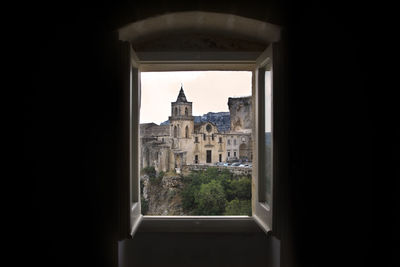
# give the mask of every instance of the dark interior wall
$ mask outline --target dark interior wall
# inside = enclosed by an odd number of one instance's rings
[[[18,26],[30,25],[21,37],[21,51],[26,51],[31,62],[23,92],[25,112],[24,152],[30,211],[23,215],[29,219],[32,232],[24,254],[30,262],[32,257],[44,266],[111,266],[116,257],[117,193],[115,179],[118,174],[119,94],[116,90],[115,56],[116,35],[111,31],[130,21],[168,12],[191,10],[218,11],[256,18],[285,26],[288,39],[287,57],[290,112],[289,123],[291,211],[295,252],[300,266],[342,266],[344,262],[363,267],[371,259],[370,240],[372,228],[371,199],[372,187],[371,154],[377,129],[371,121],[368,85],[367,77],[373,74],[368,65],[366,41],[367,6],[340,2],[322,4],[314,1],[266,2],[269,6],[256,1],[221,1],[216,2],[198,1],[97,2],[56,2],[48,3],[27,3],[19,15],[24,18],[18,22]]]

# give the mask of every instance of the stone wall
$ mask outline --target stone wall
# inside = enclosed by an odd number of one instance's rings
[[[208,168],[213,167],[220,169],[218,170],[227,169],[232,173],[236,175],[251,175],[252,173],[252,168],[239,167],[223,166],[208,165],[202,164],[190,164],[192,165],[188,165],[184,166],[182,171],[186,172],[193,171],[204,171]]]

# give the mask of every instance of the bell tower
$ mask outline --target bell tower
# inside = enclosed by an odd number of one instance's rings
[[[192,102],[188,102],[185,95],[182,84],[176,101],[171,103],[171,115],[169,119],[171,127],[171,137],[176,138],[191,138],[194,131],[194,118],[192,115]]]

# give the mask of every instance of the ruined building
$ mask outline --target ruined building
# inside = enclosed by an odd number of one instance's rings
[[[169,124],[159,125],[152,123],[140,124],[140,138],[141,152],[140,167],[154,166],[157,171],[165,171],[182,168],[183,165],[200,164],[207,164],[211,165],[220,162],[240,159],[250,161],[252,160],[251,131],[252,126],[251,111],[251,97],[229,98],[228,103],[230,115],[230,127],[225,127],[226,131],[220,131],[216,125],[210,121],[196,123],[192,114],[192,102],[187,101],[183,88],[181,87],[176,101],[171,103],[171,116],[169,116]]]

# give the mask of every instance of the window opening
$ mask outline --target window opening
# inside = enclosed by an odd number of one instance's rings
[[[243,172],[234,167],[240,162],[223,162],[223,156],[227,152],[228,156],[227,161],[231,155],[222,144],[224,139],[220,135],[232,135],[239,139],[242,131],[252,135],[251,122],[243,124],[236,123],[234,130],[229,122],[231,118],[241,121],[252,116],[252,90],[251,86],[252,72],[246,71],[233,72],[217,71],[198,72],[213,75],[207,80],[201,81],[198,73],[192,72],[141,72],[141,124],[140,145],[152,152],[157,151],[157,156],[149,156],[147,166],[141,165],[141,185],[142,215],[251,215],[251,199],[252,169],[249,164]],[[216,89],[212,89],[211,81],[219,75],[225,75],[223,81],[226,85],[225,89],[219,87],[218,90],[223,97],[210,97]],[[191,76],[193,83],[184,80],[185,87],[175,85],[180,83],[185,75]],[[160,90],[159,83],[152,88],[151,81],[161,81],[165,84],[166,90]],[[161,192],[164,183],[179,184],[175,187],[169,187],[165,193]],[[157,99],[172,99],[163,103],[155,102],[154,95],[158,95]],[[199,143],[198,135],[202,135],[205,142]],[[157,205],[165,206],[167,210],[156,209]],[[188,134],[190,129],[194,129],[196,136]],[[162,95],[169,91],[175,92],[170,96]],[[216,146],[214,142],[216,135],[220,144]],[[151,197],[152,192],[160,192],[156,197]],[[232,189],[227,187],[231,184],[236,184]],[[154,200],[165,201],[162,205]],[[196,114],[190,114],[197,110],[202,110]],[[173,113],[169,116],[165,116],[168,111]],[[159,142],[161,135],[165,142]],[[249,142],[249,150],[253,148]],[[174,90],[169,88],[169,82]],[[177,139],[180,135],[186,137]],[[234,80],[238,77],[243,80]],[[206,197],[211,194],[211,198]]]

